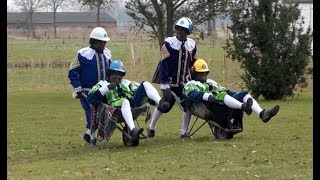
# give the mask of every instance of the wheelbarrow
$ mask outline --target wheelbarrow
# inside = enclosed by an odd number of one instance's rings
[[[171,93],[176,100],[181,110],[192,113],[190,114],[196,117],[192,124],[190,121],[189,127],[191,127],[188,132],[191,136],[194,134],[202,127],[206,124],[208,124],[210,129],[212,133],[216,139],[231,139],[234,135],[243,131],[243,111],[239,109],[233,109],[223,104],[219,104],[217,103],[208,105],[202,102],[198,103],[194,103],[187,98],[181,101],[172,90]],[[194,129],[199,118],[205,121],[195,129]]]
[[[122,132],[122,139],[124,145],[129,147],[134,146],[139,146],[139,139],[146,139],[146,134],[145,136],[142,132],[139,136],[139,138],[134,138],[131,133],[129,126],[126,123],[123,117],[120,109],[112,107],[105,103],[101,103],[95,107],[91,107],[91,132],[95,132],[97,129],[98,133],[97,134],[101,140],[105,139],[108,142],[115,129],[117,129]],[[146,103],[138,107],[131,109],[134,121],[136,121],[138,127],[140,128],[137,118],[144,112],[146,119],[150,119],[151,114],[150,109],[150,103]]]
[[[146,135],[142,133],[138,136],[140,137],[135,139],[131,133],[129,126],[125,122],[120,109],[111,106],[104,102],[100,102],[97,106],[90,105],[91,111],[91,128],[90,126],[91,133],[95,139],[102,141],[102,140],[106,140],[107,143],[116,128],[122,132],[122,136],[123,144],[128,147],[135,146],[139,146],[139,139],[146,139]],[[135,120],[139,129],[140,127],[137,118],[142,114],[144,114],[146,118],[146,121],[150,119],[151,115],[150,103],[146,102],[139,107],[131,108],[134,122]],[[83,91],[81,95],[86,98],[88,97]]]

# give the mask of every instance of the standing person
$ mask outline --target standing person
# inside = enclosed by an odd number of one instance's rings
[[[101,81],[95,85],[89,93],[88,98],[88,102],[94,106],[101,102],[106,102],[111,106],[120,109],[123,117],[131,132],[134,138],[138,138],[142,132],[144,128],[137,128],[134,123],[131,108],[139,107],[140,106],[147,101],[148,98],[155,102],[156,105],[161,109],[167,109],[171,103],[162,98],[161,98],[158,92],[150,82],[144,81],[142,83],[138,83],[124,78],[126,74],[123,63],[119,60],[114,60],[110,65],[107,74],[109,82],[105,81]],[[93,131],[91,141],[94,145],[96,142],[96,136],[97,131]],[[156,109],[153,115],[155,115]]]
[[[220,85],[215,81],[211,79],[206,79],[209,73],[209,69],[207,63],[202,59],[197,59],[193,66],[191,70],[193,80],[189,81],[185,86],[183,92],[191,101],[196,103],[200,102],[204,102],[208,104],[217,103],[222,103],[229,107],[233,109],[242,109],[246,114],[251,115],[252,111],[256,113],[265,124],[274,116],[278,113],[280,106],[276,105],[270,109],[262,109],[258,103],[248,92],[242,91],[237,92],[228,90]]]
[[[111,62],[111,51],[105,47],[108,40],[110,40],[105,29],[101,27],[97,27],[92,30],[90,35],[89,46],[79,50],[75,58],[70,65],[70,69],[68,73],[68,77],[70,80],[70,84],[74,87],[73,94],[73,98],[80,99],[81,107],[85,110],[86,120],[86,131],[83,136],[83,138],[86,142],[90,143],[90,138],[91,112],[90,107],[85,97],[81,96],[81,92],[87,94],[93,86],[101,80],[107,80],[106,72]]]
[[[176,36],[166,38],[160,52],[161,58],[158,66],[153,78],[153,82],[160,84],[160,88],[163,92],[165,97],[170,97],[170,107],[166,110],[167,112],[171,110],[176,100],[170,94],[170,90],[174,92],[181,100],[185,98],[182,92],[184,85],[187,81],[191,80],[190,73],[190,69],[193,64],[196,57],[196,52],[197,50],[195,41],[187,36],[191,34],[193,29],[193,25],[191,20],[186,17],[181,17],[176,23],[174,27],[176,31]],[[181,134],[180,138],[191,137],[187,132],[187,128],[191,119],[191,114],[188,112],[183,112]],[[147,135],[150,139],[155,136],[155,128],[158,118],[154,118],[156,119],[152,119],[147,129]],[[160,115],[160,111],[158,111],[159,117]]]

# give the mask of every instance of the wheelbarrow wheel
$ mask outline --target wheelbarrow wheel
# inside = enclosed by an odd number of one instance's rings
[[[123,132],[122,134],[123,144],[128,147],[138,146],[139,144],[139,138],[137,139],[128,138]],[[124,133],[125,132],[132,137],[132,135],[130,129],[127,125],[126,123],[123,129]]]
[[[216,139],[229,139],[233,138],[233,134],[229,132],[227,132],[220,128],[216,126],[214,126],[214,135]]]

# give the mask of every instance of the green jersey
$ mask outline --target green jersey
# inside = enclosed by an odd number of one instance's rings
[[[186,83],[183,90],[183,94],[187,96],[188,98],[188,94],[193,91],[208,93],[212,93],[218,101],[219,100],[223,100],[224,97],[227,92],[226,93],[226,88],[219,85],[218,83],[211,79],[207,79],[207,81],[203,83],[202,82],[193,80]]]
[[[134,81],[131,81],[126,79],[122,79],[121,83],[117,84],[116,88],[107,92],[105,96],[109,105],[116,107],[121,106],[122,103],[124,99],[126,99],[131,100],[134,94],[137,90],[140,85],[140,84]],[[98,90],[98,89],[102,87],[102,86],[99,81],[99,83],[94,86],[93,87],[89,93],[92,93]]]

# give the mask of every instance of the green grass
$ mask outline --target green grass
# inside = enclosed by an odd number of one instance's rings
[[[28,64],[32,65],[41,63],[49,65],[55,63],[60,63],[64,65],[65,72],[60,71],[59,73],[63,73],[62,79],[66,81],[66,74],[69,68],[69,65],[74,58],[79,49],[88,45],[87,41],[77,40],[64,40],[60,39],[54,40],[26,40],[8,39],[8,65],[11,67],[17,64]],[[135,81],[151,80],[156,67],[159,61],[160,54],[158,44],[146,43],[132,43],[133,51],[133,57],[132,54],[131,44],[127,43],[121,43],[111,42],[106,45],[111,50],[113,59],[119,59],[124,62],[128,77],[134,77]],[[241,83],[240,75],[242,71],[239,67],[239,63],[224,58],[224,52],[220,45],[199,45],[198,50],[198,58],[201,58],[207,61],[210,66],[210,71],[209,78],[213,78],[225,86],[231,89],[236,89],[242,87]],[[46,70],[35,70],[26,74],[28,81],[43,81],[44,78],[38,74],[33,73],[40,72],[50,71],[50,68],[43,68]],[[13,74],[14,78],[9,78],[8,81],[12,81],[16,79],[15,77],[20,75]],[[13,84],[16,82],[8,82]]]
[[[282,101],[266,101],[262,99],[258,99],[262,107],[269,108],[278,103],[281,107],[278,115],[266,124],[261,122],[256,114],[244,117],[244,131],[235,135],[233,139],[227,140],[218,140],[213,137],[207,125],[203,127],[195,134],[193,139],[183,140],[179,138],[179,130],[181,126],[181,111],[175,106],[171,112],[162,116],[157,125],[156,137],[152,139],[142,139],[137,147],[128,148],[123,145],[120,131],[115,131],[108,144],[98,143],[100,148],[93,148],[83,142],[82,137],[85,127],[85,116],[78,100],[70,98],[72,89],[67,77],[68,67],[60,68],[8,68],[8,77],[7,81],[8,93],[8,128],[7,132],[8,172],[8,179],[83,179],[87,178],[100,179],[300,179],[312,179],[312,92],[303,92],[296,96]],[[152,44],[134,45],[135,63],[132,61],[130,44],[113,43],[109,45],[114,57],[121,57],[125,63],[128,78],[137,81],[146,80],[150,81],[159,58],[159,49]],[[49,58],[48,62],[64,61],[69,63],[78,49],[83,45],[81,41],[71,41],[65,42],[65,55],[61,49],[57,51],[57,56],[51,56],[52,48],[37,41],[10,40],[8,48],[8,62],[16,63],[29,62],[23,59],[39,61],[44,57]],[[237,63],[227,60],[224,69],[223,52],[220,46],[202,45],[199,51],[203,59],[207,60],[211,71],[209,75],[225,86],[237,89],[241,81],[238,75],[241,71]],[[142,115],[138,123],[146,130],[146,126]],[[59,44],[63,40],[51,42]],[[35,51],[38,49],[45,48],[40,51]]]
[[[8,92],[8,179],[82,179],[87,178],[106,179],[110,178],[125,179],[130,179],[134,177],[140,179],[219,179],[254,179],[258,177],[264,179],[310,179],[312,175],[312,94],[304,93],[295,98],[284,101],[260,101],[263,107],[270,107],[275,104],[280,104],[281,108],[279,113],[273,120],[266,124],[262,123],[255,114],[244,117],[244,131],[236,135],[230,140],[220,140],[214,139],[208,127],[204,126],[195,134],[193,139],[183,140],[179,138],[179,129],[181,125],[181,111],[176,107],[169,113],[162,116],[157,125],[156,137],[152,139],[142,139],[138,147],[128,148],[123,145],[120,131],[115,131],[108,144],[98,143],[101,148],[94,148],[86,145],[81,139],[85,123],[83,112],[78,101],[71,98],[70,93],[62,91],[27,91]],[[146,129],[142,115],[139,124]]]

